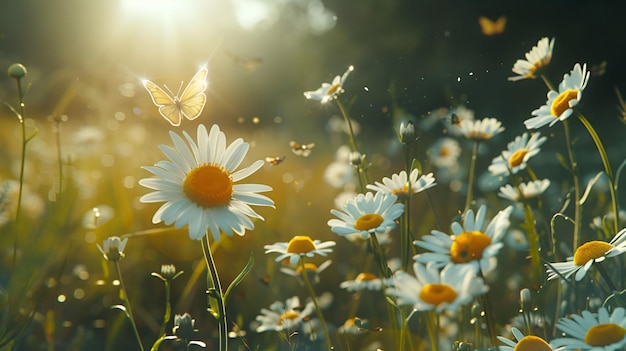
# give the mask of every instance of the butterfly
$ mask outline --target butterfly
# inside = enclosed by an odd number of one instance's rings
[[[505,29],[507,18],[506,16],[501,16],[495,21],[493,21],[487,17],[481,16],[478,20],[483,34],[487,36],[491,36],[503,33]]]
[[[275,166],[283,162],[286,157],[284,156],[269,156],[265,158],[265,161]]]
[[[207,78],[208,72],[207,68],[203,67],[194,76],[179,96],[167,92],[154,83],[148,80],[143,80],[143,84],[150,95],[154,104],[158,107],[159,113],[174,126],[179,126],[183,116],[189,120],[197,118],[201,113],[204,107],[206,100],[206,96],[204,93],[207,87]]]
[[[299,156],[307,157],[311,154],[312,149],[315,145],[314,143],[304,144],[300,144],[292,140],[289,144],[291,148],[293,153]]]

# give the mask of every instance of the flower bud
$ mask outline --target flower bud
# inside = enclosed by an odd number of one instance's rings
[[[21,64],[17,63],[15,63],[8,67],[8,73],[9,77],[17,79],[21,79],[22,78],[27,74],[27,70],[25,66]]]
[[[412,121],[408,121],[406,125],[403,123],[401,123],[399,131],[400,137],[400,141],[405,144],[409,144],[413,143],[416,139],[415,133],[415,129]]]
[[[182,315],[176,314],[174,320],[174,326],[172,330],[173,334],[177,337],[184,340],[189,340],[193,337],[193,333],[197,331],[194,329],[195,321],[187,312]]]
[[[529,312],[532,310],[531,293],[529,289],[525,288],[520,291],[520,302],[521,312]]]

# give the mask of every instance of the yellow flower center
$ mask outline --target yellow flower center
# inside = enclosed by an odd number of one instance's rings
[[[383,217],[377,214],[367,214],[358,218],[355,224],[355,229],[360,231],[369,230],[373,229],[379,226],[383,221]]]
[[[302,254],[307,253],[311,251],[316,250],[316,246],[312,240],[309,236],[294,236],[289,242],[287,248],[287,253]]]
[[[445,157],[448,156],[450,152],[449,152],[448,148],[444,147],[443,147],[439,150],[439,154],[441,157]]]
[[[541,338],[536,336],[529,335],[525,337],[518,341],[513,351],[551,351],[553,350],[547,342]]]
[[[578,98],[578,90],[569,89],[562,93],[558,96],[556,98],[553,102],[551,108],[551,112],[552,116],[559,118],[563,112],[570,108],[569,101]]]
[[[279,325],[283,325],[283,322],[286,321],[292,321],[298,318],[299,314],[299,313],[293,310],[290,310],[285,312],[280,316]]]
[[[225,170],[222,166],[214,164],[203,164],[191,170],[187,175],[183,183],[183,191],[187,198],[198,205],[205,208],[212,208],[226,205],[230,202],[233,191],[233,182],[228,171]]]
[[[318,267],[315,264],[311,263],[306,263],[305,262],[304,267],[308,272],[317,272]],[[302,266],[300,265],[296,268],[296,272],[301,273],[302,271]]]
[[[484,249],[489,246],[491,242],[491,238],[483,233],[478,231],[473,231],[471,232],[464,232],[456,237],[453,242],[450,249],[450,254],[451,260],[455,263],[466,263],[473,260],[481,260]]]
[[[398,197],[405,196],[408,194],[408,184],[406,184],[401,188],[397,188],[392,190],[391,193],[398,196]]]
[[[336,93],[340,87],[340,84],[333,84],[327,91],[326,95],[329,96],[330,96]]]
[[[613,248],[613,245],[606,242],[600,241],[592,241],[584,244],[577,249],[574,255],[574,264],[578,266],[582,266],[590,260],[596,259],[605,255],[607,251]]]
[[[450,285],[433,283],[424,285],[422,289],[419,294],[419,298],[423,301],[430,304],[437,306],[442,303],[446,302],[450,303],[454,301],[458,294]]]
[[[592,326],[586,333],[584,340],[587,344],[594,346],[605,346],[619,341],[623,339],[626,335],[626,329],[616,324],[612,323],[605,324],[600,324]]]
[[[529,151],[528,149],[521,149],[516,151],[510,156],[509,160],[509,164],[510,168],[512,168],[517,167],[521,165],[523,161],[525,156]]]
[[[363,273],[359,273],[355,279],[355,281],[361,282],[364,281],[371,281],[377,278],[376,275],[372,274],[373,273],[361,272]]]

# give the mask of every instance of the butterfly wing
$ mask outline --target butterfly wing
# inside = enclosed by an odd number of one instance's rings
[[[153,102],[158,108],[160,114],[173,125],[176,126],[180,125],[181,120],[180,111],[176,104],[175,100],[164,90],[154,83],[148,80],[144,80],[143,83],[144,86],[148,92]]]
[[[206,67],[204,67],[197,72],[183,91],[183,92],[179,99],[179,104],[181,112],[187,119],[192,120],[198,117],[201,113],[206,102],[206,96],[204,93],[207,87],[207,81],[208,71]]]

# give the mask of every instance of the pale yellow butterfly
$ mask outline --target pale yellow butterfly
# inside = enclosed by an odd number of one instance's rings
[[[491,36],[503,33],[506,27],[507,17],[505,16],[501,16],[495,21],[493,21],[487,17],[481,16],[478,20],[483,34],[487,36]]]
[[[204,92],[207,87],[207,80],[208,70],[204,66],[194,76],[182,92],[181,96],[167,92],[154,83],[148,80],[143,80],[142,83],[151,96],[153,102],[158,108],[159,113],[174,126],[179,126],[183,116],[189,120],[197,118],[201,113],[205,105],[206,99]]]

